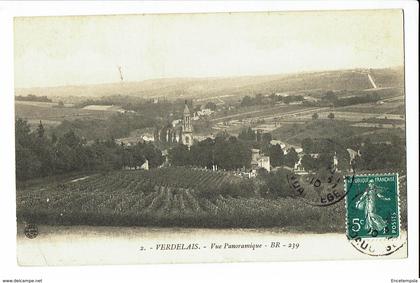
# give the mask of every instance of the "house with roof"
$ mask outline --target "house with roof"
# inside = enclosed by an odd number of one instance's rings
[[[252,149],[251,151],[252,155],[251,156],[251,171],[253,171],[255,173],[258,169],[263,168],[270,172],[271,168],[270,161],[270,157],[262,154],[259,149]]]

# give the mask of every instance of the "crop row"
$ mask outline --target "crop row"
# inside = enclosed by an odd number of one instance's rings
[[[200,185],[215,186],[219,183],[229,181],[231,177],[227,174],[180,168],[143,171],[119,171],[106,175],[96,175],[79,181],[60,184],[49,184],[34,188],[17,191],[17,215],[19,221],[61,225],[102,225],[125,226],[157,226],[166,227],[171,226],[194,227],[294,227],[311,231],[340,231],[344,229],[345,210],[343,202],[327,207],[314,207],[297,198],[289,198],[269,199],[258,197],[224,197],[220,195],[212,199],[207,198],[200,193]],[[182,174],[179,180],[170,184],[168,175]],[[153,178],[162,178],[157,180]]]

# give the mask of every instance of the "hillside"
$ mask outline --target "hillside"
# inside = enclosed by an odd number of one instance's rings
[[[219,77],[205,78],[177,78],[148,80],[137,82],[129,82],[91,85],[69,86],[38,88],[16,89],[14,95],[24,95],[33,94],[39,96],[57,97],[74,96],[95,97],[119,94],[139,96],[147,98],[156,97],[166,97],[170,99],[181,98],[228,96],[235,96],[252,95],[257,93],[268,94],[275,92],[288,92],[319,89],[328,90],[359,90],[372,88],[367,75],[360,69],[354,70],[348,70],[302,73],[286,75],[253,76],[233,77],[223,78]],[[400,87],[404,85],[403,67],[398,68],[378,69],[371,70],[372,76],[375,80],[378,87]]]
[[[28,222],[37,224],[60,225],[136,226],[163,227],[245,228],[280,227],[285,229],[318,232],[322,226],[325,231],[340,232],[344,226],[344,206],[315,207],[304,203],[300,199],[288,198],[269,199],[258,196],[248,185],[251,180],[244,180],[227,172],[215,172],[176,167],[149,170],[117,171],[78,178],[68,182],[44,183],[17,189],[17,218],[19,223]],[[225,184],[235,182],[244,182],[246,186],[232,187]]]

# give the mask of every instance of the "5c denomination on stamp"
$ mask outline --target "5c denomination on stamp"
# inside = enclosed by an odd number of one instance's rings
[[[358,250],[363,253],[372,256],[384,256],[392,254],[404,246],[406,240],[401,237],[400,226],[399,191],[398,174],[379,174],[359,175],[355,176],[351,184],[346,183],[346,224],[347,237],[352,245]]]
[[[346,181],[346,193],[347,231],[349,237],[356,233],[360,238],[379,237],[399,237],[399,221],[398,190],[398,174],[380,174],[376,175],[363,175],[355,176],[351,189]]]

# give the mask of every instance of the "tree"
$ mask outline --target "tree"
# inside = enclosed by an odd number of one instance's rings
[[[37,129],[37,135],[40,139],[41,138],[44,136],[45,130],[43,126],[42,121],[40,121]]]
[[[335,117],[334,113],[329,113],[327,117],[332,120],[332,119],[336,118]]]
[[[258,176],[263,182],[262,188],[261,188],[260,192],[263,197],[270,198],[289,197],[294,195],[293,190],[289,186],[287,180],[288,171],[280,169],[275,172],[271,172],[267,174],[263,174]]]
[[[53,169],[53,149],[50,141],[45,134],[45,130],[40,120],[38,127],[33,131],[31,131],[29,125],[26,120],[17,119],[15,132],[16,140],[15,155],[16,153],[16,174],[17,178],[22,180],[37,177],[44,176],[52,173]]]
[[[327,153],[323,152],[325,153],[320,153],[317,159],[317,168],[320,169],[332,169],[333,163],[333,158],[334,154],[332,153]]]
[[[301,143],[303,151],[306,153],[312,153],[314,150],[314,143],[312,139],[308,137],[309,138],[304,138]]]
[[[164,143],[165,143],[169,142],[168,137],[169,139],[169,132],[168,134],[169,128],[169,126],[167,126],[163,127],[160,131],[160,141]]]
[[[294,165],[298,162],[299,158],[299,157],[296,151],[292,146],[288,151],[285,157],[285,165],[289,166],[290,167],[294,167]]]
[[[277,144],[273,146],[270,146],[269,151],[270,162],[273,167],[275,167],[282,166],[284,163],[284,153],[280,145],[278,144]]]
[[[30,127],[27,121],[22,119],[18,118],[15,123],[15,141],[16,171],[16,177],[21,180],[29,179],[39,174],[40,169],[42,164],[41,163],[33,150],[34,138],[30,131]]]
[[[216,104],[212,102],[208,102],[205,106],[205,108],[209,109],[213,111],[216,111],[217,107],[217,106]]]
[[[194,144],[190,147],[191,154],[194,158],[192,159],[192,163],[197,166],[211,168],[214,164],[214,147],[215,143],[213,139],[208,138],[208,139],[202,141]]]
[[[81,146],[82,142],[82,140],[73,132],[75,131],[70,130],[60,138],[60,143],[64,144],[72,148],[75,148]]]
[[[318,113],[314,113],[312,116],[312,119],[315,120],[319,118],[319,117]]]
[[[256,135],[254,131],[253,131],[251,127],[250,127],[247,129],[245,128],[241,130],[241,131],[238,136],[239,139],[244,140],[250,140],[254,141],[256,139]]]
[[[31,145],[32,143],[32,139],[30,135],[30,127],[27,121],[20,118],[18,118],[15,123],[15,132],[16,144],[19,144],[23,146],[23,147],[27,147]]]
[[[60,108],[63,108],[64,106],[64,102],[60,100],[58,103],[58,107]]]
[[[312,171],[316,169],[317,169],[317,160],[312,157],[311,155],[307,154],[305,154],[302,158],[301,163],[305,170],[308,171]]]
[[[54,132],[51,134],[51,142],[54,146],[57,142],[58,140],[58,138]]]
[[[253,105],[253,100],[250,96],[247,96],[243,97],[241,102],[241,106],[249,106]]]
[[[272,135],[269,133],[263,133],[262,138],[262,142],[266,144],[270,143],[272,139]]]
[[[221,168],[230,170],[245,167],[249,167],[251,158],[251,152],[245,143],[241,141],[234,137],[229,137],[228,140],[216,140],[214,150],[214,160],[216,165]]]
[[[169,154],[169,158],[172,164],[177,166],[190,165],[209,168],[216,164],[219,168],[231,170],[250,166],[251,154],[248,145],[237,138],[226,134],[218,135],[215,139],[209,139],[196,143],[189,149],[183,145],[179,145],[170,149]]]
[[[262,134],[261,130],[257,130],[256,133],[256,140],[257,142],[261,142],[262,140]]]
[[[182,166],[189,165],[191,164],[190,151],[189,151],[187,146],[182,144],[179,144],[169,150],[169,159],[172,165],[178,166]]]
[[[355,168],[362,170],[375,170],[379,169],[396,170],[404,170],[405,166],[405,162],[406,150],[404,144],[395,145],[391,144],[381,143],[373,143],[368,140],[366,140],[364,145],[361,149],[361,157],[355,160]],[[388,154],[383,154],[385,152]]]
[[[104,171],[120,169],[124,166],[141,166],[147,158],[151,167],[156,167],[163,163],[163,157],[161,151],[152,144],[140,143],[133,147],[126,148],[124,144],[117,144],[112,137],[104,141],[97,139],[95,143],[88,145],[83,137],[78,136],[74,131],[70,130],[61,136],[57,136],[54,132],[51,138],[46,135],[41,122],[35,130],[31,131],[27,121],[18,118],[15,123],[16,127],[16,175],[18,180],[23,180],[57,174],[81,170],[85,171],[98,170]]]
[[[19,180],[24,180],[35,177],[39,174],[42,164],[38,159],[34,152],[24,147],[20,143],[16,143],[15,149],[16,167],[16,178]]]
[[[254,104],[258,105],[262,104],[263,98],[262,93],[261,95],[260,93],[256,95],[254,99],[255,99],[255,100]]]
[[[285,96],[287,97],[283,97],[282,99],[285,104],[288,104],[293,101],[293,98],[290,96]]]
[[[149,161],[149,165],[151,168],[155,168],[159,166],[163,163],[164,159],[164,158],[161,151],[150,143],[140,143],[137,145],[142,145],[141,149],[142,151],[143,157]]]
[[[325,95],[322,98],[322,99],[327,101],[333,104],[337,102],[338,98],[336,94],[332,91],[327,91]]]

